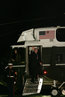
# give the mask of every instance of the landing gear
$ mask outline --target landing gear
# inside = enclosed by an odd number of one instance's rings
[[[64,87],[61,91],[62,95],[65,95],[65,90]]]
[[[56,88],[52,88],[51,93],[52,97],[53,95],[54,97],[59,95],[59,90]]]
[[[60,95],[60,92],[58,88],[57,89],[57,84],[55,79],[53,82],[53,85],[51,89],[51,95],[55,97],[56,96]]]

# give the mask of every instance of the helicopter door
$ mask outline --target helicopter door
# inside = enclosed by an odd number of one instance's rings
[[[42,54],[42,47],[40,46],[29,46],[28,49],[28,73],[29,71],[29,61],[31,53],[35,51],[34,50],[36,47],[38,50],[38,52],[40,60],[42,60],[42,56],[41,58]]]

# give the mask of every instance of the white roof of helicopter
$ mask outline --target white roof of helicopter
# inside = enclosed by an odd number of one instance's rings
[[[14,48],[15,47],[24,47],[25,48],[27,46],[36,46],[43,45],[41,46],[46,47],[59,46],[65,46],[65,42],[59,42],[56,38],[55,36],[55,38],[51,40],[52,39],[43,39],[39,40],[38,38],[38,40],[33,37],[33,31],[35,36],[37,39],[37,36],[39,32],[39,31],[43,31],[54,30],[56,35],[56,29],[61,28],[65,28],[65,27],[61,27],[59,26],[57,27],[52,27],[40,28],[30,29],[22,32],[17,42],[17,43],[21,42],[25,42],[24,45],[15,45],[11,46]]]

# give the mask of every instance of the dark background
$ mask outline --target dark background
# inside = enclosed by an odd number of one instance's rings
[[[37,1],[29,0],[31,1],[25,0],[21,2],[18,0],[19,1],[12,0],[14,1],[8,0],[10,1],[3,0],[5,1],[1,1],[0,4],[0,59],[5,56],[6,53],[8,52],[9,48],[10,45],[15,44],[22,31],[33,28],[42,27],[57,26],[65,26],[65,4],[64,0],[38,0]]]

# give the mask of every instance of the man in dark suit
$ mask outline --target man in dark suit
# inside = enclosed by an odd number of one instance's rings
[[[34,48],[34,50],[35,51],[31,52],[30,59],[30,68],[31,80],[33,82],[37,79],[38,79],[40,73],[41,61],[40,57],[38,56],[40,56],[38,52],[38,48]]]

